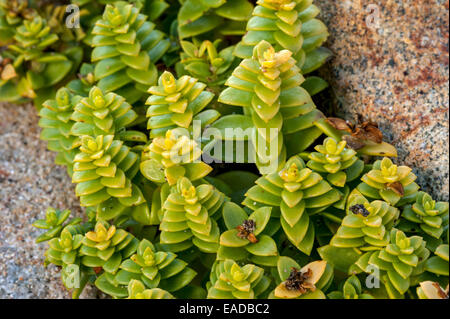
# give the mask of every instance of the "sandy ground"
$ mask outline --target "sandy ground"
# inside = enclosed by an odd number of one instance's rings
[[[46,270],[43,265],[43,255],[46,249],[46,243],[36,244],[35,239],[42,231],[38,230],[31,226],[32,222],[45,216],[45,211],[48,206],[71,209],[74,215],[81,216],[81,210],[74,193],[74,188],[64,168],[54,165],[54,154],[46,149],[46,142],[39,140],[40,129],[37,124],[38,118],[36,111],[32,105],[12,105],[0,104],[0,282],[0,298],[71,298],[62,285],[59,276],[58,269],[51,264]],[[93,289],[87,289],[82,297],[95,297],[97,292]]]

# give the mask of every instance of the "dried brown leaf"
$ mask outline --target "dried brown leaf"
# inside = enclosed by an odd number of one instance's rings
[[[400,182],[396,181],[398,182],[388,183],[386,186],[386,188],[391,190],[395,192],[397,194],[401,196],[404,196],[404,190],[403,186]]]
[[[325,120],[331,125],[331,126],[338,130],[342,130],[347,132],[352,133],[352,131],[353,125],[349,122],[342,119],[340,118],[330,117]]]
[[[345,135],[341,138],[345,141],[346,141],[348,147],[352,148],[354,150],[358,150],[364,147],[365,145],[365,143],[358,138],[351,135]]]
[[[366,121],[361,124],[361,125],[357,127],[359,128],[358,132],[355,131],[354,136],[362,135],[360,136],[365,139],[370,140],[376,143],[382,143],[383,139],[383,135],[379,128],[378,127],[377,123]]]

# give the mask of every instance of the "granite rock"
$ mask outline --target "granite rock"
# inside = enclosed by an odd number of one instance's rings
[[[335,55],[320,73],[330,82],[334,97],[332,103],[346,119],[356,120],[358,114],[379,124],[387,140],[397,147],[399,157],[394,161],[410,166],[418,177],[417,182],[423,189],[431,193],[438,200],[449,200],[449,77],[449,0],[426,0],[422,1],[406,0],[344,0],[340,1],[328,0],[316,0],[315,3],[323,10],[320,17],[329,28],[330,36],[326,45]]]

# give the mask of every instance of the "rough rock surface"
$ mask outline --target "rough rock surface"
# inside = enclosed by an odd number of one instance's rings
[[[35,239],[42,231],[38,230],[31,226],[32,221],[45,217],[45,211],[48,206],[71,209],[74,214],[80,216],[81,210],[74,193],[74,188],[64,168],[54,165],[54,154],[46,149],[46,142],[39,140],[40,129],[37,124],[38,118],[35,108],[31,105],[20,106],[0,104],[0,240],[0,299],[11,298],[70,298],[70,295],[62,285],[58,269],[51,264],[46,270],[43,265],[43,255],[46,249],[46,243],[36,244]],[[94,289],[86,289],[82,297],[95,297],[98,292]]]
[[[358,113],[379,124],[388,141],[397,147],[399,156],[396,161],[414,168],[414,172],[418,177],[417,183],[437,199],[449,200],[449,51],[449,0],[385,0],[381,1],[367,0],[344,0],[340,1],[316,0],[315,3],[322,9],[321,18],[329,28],[330,36],[326,46],[333,50],[334,56],[321,73],[330,83],[335,94],[333,103],[346,119],[355,119]]]
[[[449,163],[448,146],[448,70],[448,1],[440,0],[415,1],[411,0],[383,1],[344,0],[340,1],[315,0],[322,10],[321,17],[329,27],[330,37],[327,45],[336,53],[323,73],[333,86],[335,94],[334,102],[348,119],[359,113],[379,123],[388,140],[396,145],[399,151],[398,162],[413,166],[419,177],[418,183],[433,194],[438,199],[448,199],[448,167]],[[69,298],[68,294],[60,282],[57,267],[44,268],[42,264],[46,245],[33,243],[39,232],[30,225],[33,221],[44,216],[45,209],[51,205],[58,208],[68,208],[79,216],[81,211],[69,178],[63,169],[53,164],[54,154],[46,150],[46,143],[39,140],[38,118],[35,109],[31,106],[0,105],[0,298]],[[83,297],[96,297],[99,293],[94,289],[86,289]]]

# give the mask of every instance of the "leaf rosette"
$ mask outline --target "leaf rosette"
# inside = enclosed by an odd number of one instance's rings
[[[227,259],[227,260],[215,263],[211,272],[208,293],[208,298],[213,299],[253,299],[257,298],[266,292],[270,284],[270,279],[264,275],[264,269],[252,264],[247,264],[241,267],[235,262],[233,260]]]
[[[414,224],[419,225],[420,228],[424,233],[437,239],[441,238],[444,231],[448,226],[448,216],[449,206],[448,202],[437,202],[428,194],[424,192],[418,192],[415,203],[407,206],[403,209],[402,217]]]
[[[390,232],[390,243],[383,249],[365,253],[359,258],[353,271],[361,270],[370,273],[371,267],[377,267],[380,271],[379,278],[384,285],[389,297],[393,299],[403,299],[404,295],[414,282],[416,277],[423,273],[425,269],[425,263],[429,256],[430,252],[425,246],[425,242],[422,237],[416,236],[407,237],[403,232],[394,228]]]
[[[184,287],[190,283],[197,273],[187,266],[187,263],[179,259],[174,253],[170,252],[158,251],[150,241],[144,239],[140,241],[135,254],[122,261],[118,271],[114,276],[105,273],[102,278],[98,278],[97,286],[105,292],[115,297],[127,297],[127,288],[130,294],[130,286],[137,281],[142,284],[145,289],[158,289],[168,292],[174,292]]]
[[[382,199],[390,204],[399,207],[412,202],[415,200],[419,186],[414,182],[417,177],[412,173],[412,169],[406,166],[398,166],[392,163],[392,161],[386,157],[381,160],[377,160],[373,165],[372,169],[361,178],[362,182],[357,188],[365,197],[376,199]]]
[[[222,233],[220,237],[220,246],[217,255],[218,260],[232,259],[236,261],[249,261],[257,265],[264,266],[275,266],[278,259],[278,249],[274,240],[269,236],[262,233],[270,219],[271,211],[271,207],[263,207],[258,209],[249,215],[238,205],[231,202],[226,202],[223,207],[223,219],[228,230]]]
[[[243,204],[253,210],[266,206],[272,206],[272,217],[279,219],[282,228],[284,232],[293,245],[306,254],[311,253],[315,235],[314,227],[309,218],[309,214],[321,212],[331,205],[339,200],[341,196],[339,192],[331,187],[320,175],[308,168],[300,157],[295,156],[287,161],[283,169],[277,172],[261,177],[256,181],[256,185],[250,188],[247,192]],[[273,227],[273,231],[277,231],[278,227]]]
[[[124,1],[119,1],[106,5],[101,19],[97,20],[92,31],[92,44],[93,48],[91,59],[95,64],[94,74],[100,88],[107,93],[113,91],[124,97],[131,103],[138,101],[150,86],[156,84],[158,73],[155,64],[170,47],[169,41],[163,33],[155,28],[155,24],[147,20],[146,16],[140,13],[140,9],[132,4]]]

